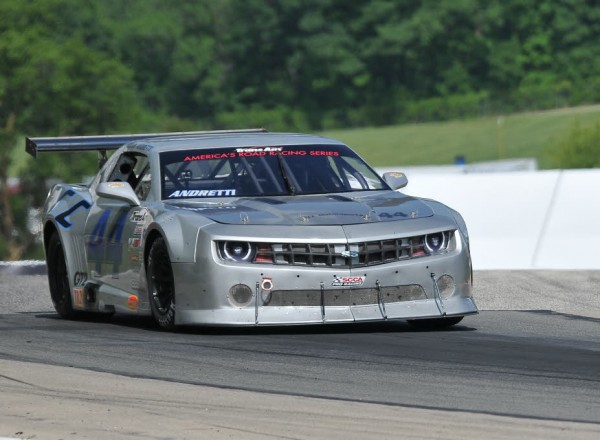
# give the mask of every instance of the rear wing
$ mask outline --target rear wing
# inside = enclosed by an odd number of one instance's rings
[[[26,138],[26,144],[25,148],[26,152],[36,158],[38,153],[45,152],[66,152],[89,151],[98,151],[102,160],[106,160],[106,151],[111,150],[115,150],[127,143],[134,141],[163,137],[176,138],[180,137],[182,138],[199,135],[214,134],[259,133],[268,131],[263,128],[256,129],[228,130],[185,132],[118,135],[83,136],[65,137],[48,137]]]

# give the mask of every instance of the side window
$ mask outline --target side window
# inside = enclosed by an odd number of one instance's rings
[[[349,157],[342,160],[337,161],[337,165],[341,168],[341,178],[354,190],[373,190],[382,189],[383,187],[382,183],[378,180],[368,177],[372,175],[372,173],[364,163],[355,158]]]
[[[107,181],[112,182],[128,182],[142,201],[146,198],[150,190],[150,182],[151,176],[149,162],[147,156],[137,153],[126,152],[119,157]]]
[[[136,183],[135,178],[136,177],[133,171],[136,164],[137,160],[135,155],[131,153],[123,153],[117,160],[117,162],[109,177],[106,181],[113,182],[129,182],[134,189]]]

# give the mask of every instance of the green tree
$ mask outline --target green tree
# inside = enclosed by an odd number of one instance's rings
[[[2,216],[0,235],[7,244],[7,254],[0,257],[18,259],[33,242],[22,224],[16,225],[7,181],[12,151],[17,146],[18,132],[29,136],[107,133],[132,122],[138,112],[135,90],[131,71],[95,46],[102,46],[105,35],[95,19],[94,6],[88,3],[81,4],[64,0],[44,0],[33,2],[16,2],[1,0],[0,5],[0,212]],[[55,171],[62,165],[70,178],[78,172],[78,157],[69,165],[57,158],[45,160],[43,168],[32,162],[28,174],[33,195],[47,192],[43,181],[48,176],[59,176]],[[18,147],[23,148],[22,140]],[[36,182],[33,176],[39,176]]]

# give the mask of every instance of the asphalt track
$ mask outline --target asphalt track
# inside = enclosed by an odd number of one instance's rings
[[[149,379],[161,384],[158,392],[165,395],[182,386],[179,396],[196,389],[196,401],[210,401],[208,389],[218,393],[247,393],[257,398],[247,405],[277,414],[283,405],[307,405],[308,424],[288,433],[289,423],[279,429],[255,414],[233,421],[221,413],[228,404],[216,404],[212,420],[221,419],[221,432],[212,425],[208,431],[171,431],[152,438],[200,438],[210,432],[210,437],[235,438],[333,438],[342,433],[344,438],[393,438],[395,430],[409,425],[394,426],[394,418],[403,416],[422,422],[404,433],[424,438],[491,437],[598,438],[600,434],[600,274],[596,272],[476,272],[475,295],[482,311],[449,331],[419,331],[402,322],[360,325],[235,329],[193,328],[176,333],[159,332],[147,318],[116,316],[109,321],[68,321],[57,318],[47,298],[46,277],[0,271],[0,396],[0,436],[23,438],[41,432],[67,436],[61,429],[70,429],[49,417],[35,422],[36,401],[46,406],[70,385],[64,376],[95,375],[81,380],[83,390],[94,389],[94,379],[101,382],[98,393],[110,402],[111,393],[103,394],[115,378],[142,385]],[[76,438],[138,438],[148,433],[141,427],[134,429],[85,431],[102,415],[86,413]],[[357,412],[338,427],[334,421],[318,419],[329,410],[341,417],[347,411]],[[151,413],[156,421],[170,414],[153,400]],[[351,428],[353,417],[363,417],[360,427]],[[252,426],[252,431],[240,432],[239,425]],[[436,427],[426,421],[447,420]],[[74,397],[60,401],[67,407]],[[351,410],[343,405],[362,405]],[[279,404],[275,399],[292,399]],[[84,402],[95,400],[92,394]]]

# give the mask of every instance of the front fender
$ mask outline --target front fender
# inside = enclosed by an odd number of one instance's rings
[[[186,213],[182,214],[170,212],[166,212],[156,217],[151,225],[147,228],[147,237],[151,239],[146,241],[149,246],[152,242],[151,237],[157,233],[164,237],[168,247],[170,259],[172,263],[191,263],[195,262],[196,256],[196,248],[198,240],[198,235],[201,229],[213,223],[212,221],[196,214],[190,215]]]
[[[90,193],[85,186],[59,184],[54,186],[50,192],[44,208],[44,253],[51,234],[57,233],[61,241],[65,255],[69,277],[70,287],[73,288],[73,278],[77,272],[85,272],[86,268],[85,248],[83,234],[88,213],[92,205]]]

